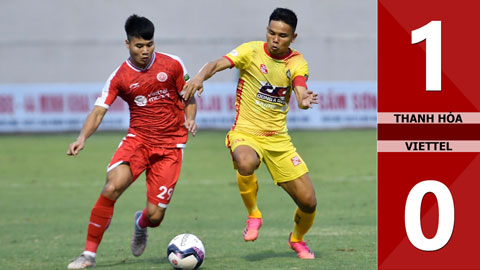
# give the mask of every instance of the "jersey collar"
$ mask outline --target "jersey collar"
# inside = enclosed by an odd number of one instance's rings
[[[265,41],[264,46],[264,50],[267,55],[272,58],[278,60],[284,60],[291,56],[293,51],[289,48],[289,52],[285,55],[281,57],[271,55],[268,51],[267,47],[267,43]]]
[[[146,70],[150,69],[154,62],[156,57],[156,53],[155,51],[152,55],[152,58],[149,64],[144,68],[143,69],[138,67],[134,65],[132,59],[131,61],[131,57],[128,58],[127,61],[126,61],[129,67],[138,72],[146,71]]]

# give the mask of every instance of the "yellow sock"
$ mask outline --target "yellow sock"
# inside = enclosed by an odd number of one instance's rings
[[[249,217],[256,218],[261,218],[262,216],[257,206],[257,193],[258,189],[257,178],[255,174],[247,176],[240,175],[237,171],[237,181],[240,192],[241,197],[248,211]]]
[[[298,242],[303,241],[304,236],[309,230],[312,226],[313,225],[316,212],[316,210],[312,213],[306,213],[297,208],[297,209],[294,215],[294,229],[291,237],[291,241],[294,242]]]

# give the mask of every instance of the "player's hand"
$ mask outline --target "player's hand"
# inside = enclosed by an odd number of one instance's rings
[[[301,103],[304,108],[312,108],[313,103],[314,104],[318,104],[318,94],[313,92],[312,90],[308,90],[303,93]]]
[[[67,151],[67,155],[74,156],[76,156],[79,152],[81,150],[84,148],[84,141],[79,139],[78,138],[75,142],[71,143]]]
[[[193,78],[193,79],[186,83],[183,88],[180,94],[185,101],[187,101],[192,97],[193,97],[196,91],[198,91],[198,97],[200,97],[203,91],[203,81],[199,80],[200,79]]]
[[[193,137],[194,136],[196,135],[197,127],[195,120],[186,120],[184,124],[184,125],[187,129],[188,131],[192,133]]]

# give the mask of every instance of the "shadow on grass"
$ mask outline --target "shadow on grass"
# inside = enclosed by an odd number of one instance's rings
[[[122,268],[123,264],[125,267],[125,269],[144,269],[141,265],[150,265],[149,268],[151,267],[151,264],[155,265],[155,269],[170,269],[174,270],[174,269],[166,258],[157,258],[159,259],[152,258],[146,259],[126,258],[117,261],[104,264],[97,264],[95,268],[107,268],[111,267],[112,268]],[[200,270],[201,269],[205,270],[209,268],[201,266]]]
[[[272,250],[268,250],[270,251],[265,251],[252,254],[251,254],[244,256],[244,259],[248,261],[260,261],[266,259],[277,258],[281,257],[282,258],[290,258],[288,257],[294,258],[296,257],[294,253],[290,252],[276,252]]]
[[[151,258],[146,259],[132,258],[123,258],[118,260],[110,261],[111,262],[97,264],[96,267],[97,268],[121,267],[123,265],[127,267],[126,269],[132,269],[132,267],[136,266],[140,267],[141,265],[152,264],[153,264],[160,267],[160,269],[173,269],[170,264],[166,258],[157,258],[159,259]]]

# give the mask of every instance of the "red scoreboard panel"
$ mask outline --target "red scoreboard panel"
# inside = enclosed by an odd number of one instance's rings
[[[378,0],[378,230],[378,269],[480,269],[480,0]]]

